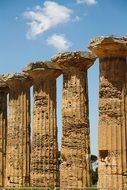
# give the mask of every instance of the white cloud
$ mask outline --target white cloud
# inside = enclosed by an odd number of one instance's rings
[[[95,0],[77,0],[77,3],[81,3],[92,4],[96,4],[98,2]]]
[[[71,43],[67,40],[63,34],[57,35],[59,34],[55,34],[53,35],[47,39],[47,43],[50,45],[54,46],[57,50],[68,50],[71,45]]]
[[[72,10],[64,6],[52,1],[45,1],[43,5],[43,7],[39,6],[37,6],[33,9],[35,10],[28,10],[25,12],[24,13],[25,18],[29,20],[29,21],[27,24],[29,25],[29,29],[27,33],[27,38],[30,39],[35,37],[41,34],[47,30],[51,29],[51,28],[56,26],[59,24],[65,23],[71,20],[71,16],[73,12]]]

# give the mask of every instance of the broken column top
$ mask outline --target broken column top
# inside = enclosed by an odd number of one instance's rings
[[[0,91],[8,91],[8,89],[7,85],[4,81],[2,75],[0,75]]]
[[[127,36],[119,37],[121,36],[102,36],[94,38],[90,41],[90,42],[88,46],[88,48],[100,58],[107,57],[126,57],[127,55]]]
[[[45,79],[50,78],[48,79],[53,78],[57,78],[60,74],[61,76],[61,72],[55,65],[52,61],[36,61],[38,62],[33,62],[27,65],[23,68],[23,72],[28,73],[35,81],[35,79],[39,79],[40,77],[40,79],[44,78]]]
[[[13,88],[18,85],[20,87],[30,87],[32,85],[32,81],[31,77],[27,74],[23,73],[13,73],[9,74],[3,74],[3,79],[11,89],[11,87]]]
[[[86,69],[88,69],[93,63],[96,59],[96,57],[93,53],[89,52],[79,51],[76,51],[72,52],[68,52],[60,53],[54,56],[51,60],[54,61],[58,68],[59,67],[61,69],[67,69],[69,67],[80,67]]]

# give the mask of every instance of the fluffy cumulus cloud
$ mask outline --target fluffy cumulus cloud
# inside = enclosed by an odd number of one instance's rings
[[[98,2],[95,0],[77,0],[77,3],[81,3],[92,4],[96,4]]]
[[[68,50],[71,45],[71,43],[67,40],[63,34],[58,34],[60,35],[57,34],[55,34],[53,35],[47,39],[47,43],[50,45],[51,45],[56,48],[56,49],[61,51],[64,50]]]
[[[37,6],[33,9],[35,10],[28,10],[24,12],[24,15],[25,17],[28,21],[29,28],[27,34],[27,38],[30,39],[35,37],[41,34],[47,30],[48,30],[60,24],[65,23],[71,20],[71,16],[73,12],[72,10],[64,6],[52,1],[45,1],[43,5],[43,7],[39,6]]]

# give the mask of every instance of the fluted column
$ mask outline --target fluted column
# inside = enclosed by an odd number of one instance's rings
[[[60,71],[49,68],[48,63],[50,64],[52,62],[35,62],[37,63],[32,63],[25,67],[24,71],[30,74],[30,75],[33,79],[34,89],[34,104],[33,111],[32,134],[32,141],[31,164],[31,186],[37,187],[55,187],[59,185],[58,182],[58,161],[57,157],[58,149],[57,136],[56,113],[56,79],[61,73]]]
[[[7,96],[8,90],[7,85],[2,81],[4,80],[0,79],[0,187],[4,187],[5,183],[5,176],[6,160],[6,143],[7,127]]]
[[[7,146],[6,167],[6,184],[4,184],[8,187],[14,187],[29,186],[30,174],[30,121],[30,92],[31,80],[27,75],[23,74],[6,74],[8,75],[4,75],[4,79],[8,85],[9,87],[9,108],[7,138]]]
[[[61,69],[63,73],[63,88],[62,111],[63,134],[62,139],[62,151],[61,149],[62,157],[62,162],[60,168],[60,189],[77,188],[81,188],[86,187],[90,185],[90,142],[89,135],[90,131],[89,126],[89,122],[88,99],[88,92],[87,73],[87,69],[94,63],[95,57],[91,53],[85,52],[68,52],[56,55],[52,60],[58,64]]]
[[[99,174],[99,178],[98,185],[102,190],[106,188],[117,189],[124,189],[124,187],[127,187],[127,97],[127,64],[126,60],[127,52],[127,38],[123,37],[107,36],[105,37],[99,37],[94,39],[90,41],[89,48],[100,58],[100,87],[99,98],[100,96],[99,103],[99,168],[98,170]]]

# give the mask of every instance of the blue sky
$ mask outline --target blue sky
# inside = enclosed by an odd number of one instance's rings
[[[127,0],[55,0],[51,1],[37,0],[0,0],[0,73],[13,72],[20,72],[24,66],[32,61],[50,59],[55,54],[61,51],[78,50],[88,50],[87,45],[90,39],[96,36],[105,35],[127,35]],[[89,96],[90,104],[89,102],[90,116],[91,140],[91,152],[97,155],[97,138],[98,116],[98,100],[99,76],[98,59],[88,72],[89,86]],[[61,93],[62,87],[62,77],[60,77],[58,81],[58,117],[60,118]],[[61,135],[61,119],[58,120],[59,136],[59,140]]]

